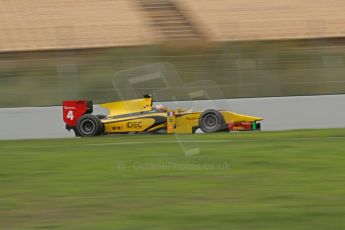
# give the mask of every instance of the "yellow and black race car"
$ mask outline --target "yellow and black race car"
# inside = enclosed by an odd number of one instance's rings
[[[153,105],[151,96],[144,96],[144,98],[124,101],[117,101],[99,105],[109,110],[109,115],[92,115],[93,109],[92,101],[79,100],[67,101],[63,101],[63,118],[66,125],[66,129],[75,131],[76,136],[80,136],[84,137],[115,133],[159,133],[159,132],[172,134],[175,133],[195,133],[199,128],[205,133],[209,133],[223,131],[241,131],[260,130],[261,128],[259,121],[263,120],[262,118],[244,115],[228,111],[210,109],[203,111],[190,111],[182,109],[171,110],[162,105],[154,106]]]

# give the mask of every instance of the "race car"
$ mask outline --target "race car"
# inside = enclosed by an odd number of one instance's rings
[[[117,133],[123,134],[132,133],[166,133],[171,134],[190,133],[194,133],[199,129],[205,133],[210,133],[224,131],[244,131],[261,130],[261,126],[259,122],[262,118],[240,114],[223,110],[208,109],[204,111],[194,111],[182,109],[171,110],[163,105],[153,105],[152,97],[149,94],[140,99],[121,101],[117,101],[99,105],[108,110],[110,114],[104,115],[93,115],[93,105],[92,101],[80,100],[71,100],[63,102],[63,119],[66,124],[66,130],[74,130],[76,136],[86,137]]]

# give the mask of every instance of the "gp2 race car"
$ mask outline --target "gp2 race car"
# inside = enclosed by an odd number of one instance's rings
[[[257,117],[244,115],[228,111],[211,109],[203,111],[190,111],[182,109],[171,110],[161,105],[153,106],[152,97],[148,95],[143,97],[145,98],[123,101],[117,101],[99,105],[109,110],[109,115],[92,115],[93,109],[93,101],[79,100],[63,101],[63,119],[66,124],[66,130],[74,130],[76,136],[86,137],[93,136],[116,133],[120,133],[124,134],[131,133],[166,133],[170,134],[191,133],[195,133],[199,128],[205,133],[210,133],[222,131],[244,131],[261,130],[261,126],[259,122],[264,119]]]

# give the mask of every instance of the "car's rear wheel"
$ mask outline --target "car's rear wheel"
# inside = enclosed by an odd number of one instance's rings
[[[80,137],[81,136],[79,132],[78,131],[77,127],[74,127],[73,129],[76,137]]]
[[[103,130],[103,125],[100,119],[96,116],[88,114],[81,116],[78,120],[76,128],[79,135],[83,137],[87,137],[100,135]]]
[[[208,110],[207,110],[202,113],[199,119],[199,125],[201,130],[205,133],[210,133],[224,130],[227,128],[226,127],[223,116],[222,115],[219,111],[212,109]]]

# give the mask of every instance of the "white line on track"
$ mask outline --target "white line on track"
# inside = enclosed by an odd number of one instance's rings
[[[78,143],[67,145],[36,145],[14,146],[0,146],[0,149],[4,149],[37,148],[42,148],[75,147],[100,146],[123,145],[131,145],[152,144],[156,144],[179,143],[222,143],[245,142],[259,142],[264,141],[262,142],[285,141],[301,141],[306,140],[304,141],[327,140],[340,140],[345,139],[345,136],[333,136],[329,137],[300,137],[292,138],[270,139],[254,139],[222,140],[217,139],[211,140],[167,140],[147,142],[141,141],[116,142],[108,143],[110,142],[104,143],[98,143],[78,144]]]

